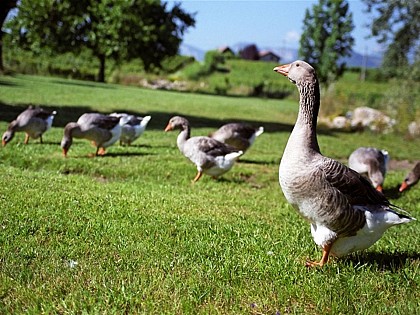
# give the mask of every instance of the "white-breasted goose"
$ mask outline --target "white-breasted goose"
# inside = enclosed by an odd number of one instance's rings
[[[121,134],[121,128],[123,123],[122,118],[96,113],[86,113],[79,117],[78,122],[71,122],[66,125],[64,129],[64,134],[61,142],[61,146],[63,150],[63,154],[66,158],[69,149],[72,144],[74,138],[79,138],[91,140],[96,149],[95,155],[105,155],[105,149],[115,143],[119,138]]]
[[[122,127],[120,139],[120,146],[125,144],[130,146],[131,144],[143,134],[146,129],[147,125],[151,119],[151,116],[147,116],[143,117],[132,115],[125,113],[113,113],[109,115],[126,119]]]
[[[384,195],[376,190],[362,175],[342,164],[321,154],[318,143],[316,130],[320,99],[319,83],[314,68],[306,62],[298,60],[290,64],[275,67],[274,71],[285,76],[298,87],[300,98],[298,117],[283,154],[279,169],[279,180],[283,193],[290,204],[305,218],[310,222],[312,236],[316,244],[322,248],[323,254],[320,262],[307,262],[307,266],[323,266],[328,260],[330,254],[334,255],[339,257],[355,251],[366,249],[380,239],[386,229],[394,225],[410,222],[413,218],[405,214],[399,213],[397,207],[391,205]]]
[[[56,111],[48,111],[40,107],[29,106],[27,109],[17,116],[17,118],[10,123],[7,130],[2,137],[2,145],[4,146],[13,139],[15,132],[25,132],[25,138],[24,143],[27,144],[30,138],[37,139],[35,138],[40,138],[40,143],[43,143],[42,135],[51,128]]]
[[[199,180],[203,173],[215,177],[217,177],[225,173],[231,169],[236,159],[244,153],[232,147],[209,137],[203,136],[190,137],[191,128],[187,119],[180,116],[174,116],[169,121],[165,129],[165,133],[179,128],[180,132],[177,138],[177,145],[182,154],[195,164],[198,172],[193,181],[194,182]]]

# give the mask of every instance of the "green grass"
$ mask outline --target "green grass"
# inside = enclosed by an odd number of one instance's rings
[[[278,164],[297,113],[297,100],[281,101],[252,98],[238,98],[164,92],[43,77],[18,76],[0,78],[0,130],[5,130],[8,123],[28,104],[39,105],[58,111],[53,129],[44,135],[44,145],[35,140],[24,146],[23,134],[19,134],[5,147],[0,149],[0,314],[123,314],[322,314],[417,314],[419,297],[419,224],[415,222],[390,229],[383,238],[368,250],[339,259],[333,259],[325,268],[307,270],[304,266],[306,259],[320,259],[320,252],[312,241],[308,225],[285,201],[278,184]],[[233,169],[217,181],[205,176],[193,186],[191,182],[197,170],[177,150],[175,133],[164,133],[163,129],[172,114],[185,115],[191,120],[194,135],[204,135],[229,120],[240,120],[264,126],[266,131]],[[95,150],[86,140],[75,140],[66,160],[62,157],[59,145],[64,125],[86,111],[112,112],[116,110],[152,115],[152,119],[144,135],[131,147],[110,146],[105,157],[87,158]],[[420,154],[420,140],[403,141],[399,135],[387,135],[335,133],[320,130],[319,140],[323,153],[343,161],[359,145],[371,145],[387,149],[393,159],[414,161]],[[396,169],[389,172],[384,188],[391,201],[420,218],[418,186],[401,195],[395,191],[408,170]]]

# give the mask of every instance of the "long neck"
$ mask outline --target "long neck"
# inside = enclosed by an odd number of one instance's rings
[[[16,120],[14,120],[9,124],[8,129],[8,130],[12,132],[19,131],[20,131],[18,121]]]
[[[70,123],[69,123],[65,126],[64,133],[64,137],[67,139],[72,139],[73,137],[80,138],[82,135],[83,134],[81,130],[80,125],[74,122]]]
[[[178,148],[182,151],[182,149],[185,143],[190,137],[190,126],[186,126],[184,124],[177,138],[177,144]]]
[[[304,133],[300,137],[305,143],[308,147],[320,152],[319,146],[317,141],[316,132],[317,120],[320,104],[320,98],[319,85],[317,81],[314,83],[306,83],[298,85],[298,87],[300,94],[300,103],[298,116],[294,130],[295,132]]]

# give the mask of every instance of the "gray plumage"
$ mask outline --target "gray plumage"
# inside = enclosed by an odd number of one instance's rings
[[[188,120],[183,117],[177,116],[173,116],[169,121],[165,131],[169,131],[179,129],[180,132],[177,138],[177,145],[182,154],[195,164],[198,172],[193,182],[196,182],[202,175],[204,173],[214,177],[217,177],[225,173],[231,169],[235,161],[243,152],[239,151],[232,147],[209,137],[202,136],[194,137],[190,137],[191,128]]]
[[[279,181],[283,192],[286,198],[311,224],[311,233],[315,241],[323,250],[323,255],[320,262],[308,262],[308,266],[323,265],[327,262],[330,253],[336,256],[342,256],[354,251],[366,249],[378,240],[389,226],[408,222],[414,219],[409,216],[397,212],[397,208],[392,206],[382,193],[376,191],[369,181],[355,171],[336,161],[322,155],[319,148],[316,131],[317,119],[320,103],[319,84],[314,68],[305,62],[299,60],[289,64],[274,68],[275,71],[287,77],[292,83],[296,84],[300,94],[300,102],[298,117],[283,154],[279,169]]]
[[[61,143],[61,148],[62,146],[64,156],[66,156],[69,149],[72,144],[73,138],[80,138],[90,140],[93,142],[96,147],[96,151],[95,155],[101,155],[105,154],[105,149],[115,143],[119,138],[121,134],[121,126],[123,122],[121,122],[119,117],[114,117],[97,113],[86,113],[79,117],[78,122],[71,122],[66,125],[64,129],[64,134]]]
[[[248,124],[242,123],[229,123],[222,126],[217,130],[209,135],[212,138],[229,145],[241,151],[246,152],[249,148],[254,142],[256,138],[264,132],[264,128],[260,127],[256,128]]]
[[[372,184],[377,190],[382,192],[383,182],[384,184],[385,176],[387,171],[387,167],[389,159],[389,155],[387,151],[371,147],[360,147],[352,152],[349,158],[348,163],[349,167],[359,173],[368,177]]]
[[[26,110],[19,114],[17,118],[10,123],[7,130],[2,137],[2,142],[3,146],[4,146],[13,139],[15,132],[25,132],[25,139],[24,143],[27,144],[30,138],[37,139],[35,138],[40,138],[40,142],[43,143],[42,135],[51,128],[54,117],[56,115],[56,111],[48,111],[40,107],[29,106]]]

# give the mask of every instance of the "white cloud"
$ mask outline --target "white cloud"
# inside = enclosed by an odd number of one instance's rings
[[[301,34],[297,31],[295,30],[291,30],[286,33],[284,39],[286,43],[290,45],[293,44],[297,44],[299,42]]]

